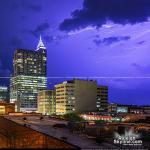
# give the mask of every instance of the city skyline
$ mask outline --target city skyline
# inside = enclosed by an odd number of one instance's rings
[[[150,47],[149,42],[149,15],[148,11],[150,4],[149,0],[139,0],[136,6],[132,8],[136,1],[131,2],[131,7],[126,7],[130,1],[126,0],[123,10],[118,10],[116,15],[115,9],[121,1],[114,2],[113,0],[104,2],[105,1],[98,2],[98,0],[64,0],[60,1],[48,0],[43,1],[39,0],[35,1],[23,0],[20,1],[16,0],[12,1],[6,0],[1,0],[1,10],[0,17],[2,21],[0,29],[1,34],[0,37],[0,77],[9,77],[12,72],[12,60],[14,51],[18,48],[29,49],[36,49],[40,34],[43,38],[44,43],[47,48],[47,53],[48,59],[47,66],[48,88],[52,88],[56,84],[60,83],[68,78],[81,77],[92,79],[96,79],[100,85],[105,85],[109,86],[109,102],[113,102],[125,104],[133,104],[150,105],[150,91],[150,74],[149,49]],[[93,9],[102,4],[106,7],[103,12],[99,6],[97,13],[102,12],[101,19],[98,24],[96,13]],[[0,84],[8,84],[9,79],[0,78]],[[107,3],[113,4],[113,8],[110,10]],[[72,16],[70,12],[74,12]],[[91,12],[91,17],[89,12]],[[137,12],[133,15],[131,14]]]

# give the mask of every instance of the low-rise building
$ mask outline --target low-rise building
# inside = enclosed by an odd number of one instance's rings
[[[98,86],[97,89],[97,105],[98,111],[103,112],[108,112],[108,86]]]
[[[117,111],[117,104],[116,103],[112,103],[108,105],[108,112],[111,113],[116,113]]]
[[[81,117],[86,120],[92,121],[93,119],[93,121],[100,120],[108,121],[112,121],[112,116],[108,115],[96,115],[86,114],[82,114]]]
[[[109,103],[108,109],[109,113],[124,113],[139,114],[145,114],[143,113],[147,114],[150,114],[150,106],[143,106],[133,105],[129,105],[119,104],[111,103],[110,105]]]
[[[0,114],[7,114],[15,112],[15,104],[4,102],[0,102]]]
[[[150,106],[145,106],[147,105],[143,106],[144,112],[146,114],[150,114]]]
[[[111,103],[110,105],[109,103],[108,109],[109,113],[115,113],[113,114],[118,113],[129,113],[129,107],[132,105],[127,105],[121,104]]]
[[[144,112],[144,111],[143,107],[137,106],[129,106],[129,111],[130,113],[139,114],[143,114]]]
[[[38,112],[43,114],[44,115],[48,115],[55,114],[55,91],[53,90],[42,90],[44,91],[39,91],[38,94]]]
[[[0,101],[7,102],[9,102],[9,91],[8,87],[4,86],[0,86]]]

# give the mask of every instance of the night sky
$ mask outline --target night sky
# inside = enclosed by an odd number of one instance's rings
[[[47,49],[48,59],[47,77],[48,75],[48,87],[52,88],[54,84],[73,77],[77,77],[89,79],[96,79],[100,85],[109,85],[109,102],[114,102],[126,104],[137,104],[146,105],[150,104],[150,18],[150,0],[0,0],[0,81],[0,85],[9,85],[9,78],[2,78],[5,77],[10,77],[12,70],[12,59],[15,48],[36,49],[40,35],[40,33]]]

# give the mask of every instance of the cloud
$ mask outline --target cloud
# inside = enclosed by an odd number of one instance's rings
[[[69,37],[69,35],[57,35],[53,36],[49,35],[47,35],[43,37],[46,42],[49,43],[53,42],[58,43],[60,41]]]
[[[142,45],[146,42],[145,41],[141,41],[136,44]]]
[[[12,2],[10,8],[13,12],[14,11],[17,10],[20,6],[17,2],[13,1]]]
[[[20,37],[14,36],[11,40],[11,45],[15,47],[19,47],[23,45],[23,43],[22,39],[18,38]]]
[[[103,43],[101,39],[94,39],[93,42],[97,45],[99,45]]]
[[[40,12],[42,10],[42,6],[37,4],[27,3],[28,2],[23,2],[21,5],[24,9],[33,11],[38,12]]]
[[[9,79],[11,72],[9,69],[4,69],[0,68],[0,85],[10,86],[9,85],[9,83],[10,79]]]
[[[0,77],[9,77],[10,75],[10,70],[6,68],[4,68],[1,61],[0,62]]]
[[[1,69],[0,67],[0,77],[10,77],[10,70],[8,69]]]
[[[49,25],[46,21],[45,23],[44,23],[37,25],[37,27],[33,30],[28,31],[34,36],[37,37],[48,29],[49,29],[50,26]]]
[[[98,38],[93,40],[93,42],[97,45],[103,44],[108,45],[110,45],[117,42],[129,40],[130,38],[130,36],[117,36],[119,37],[115,36],[113,37],[103,38],[102,40]]]
[[[23,0],[20,4],[20,1],[15,1],[17,2],[13,1],[12,2],[11,6],[11,10],[14,10],[12,11],[19,9],[19,8],[24,9],[28,11],[40,12],[42,10],[42,6],[38,4],[34,3],[34,4],[30,2],[24,1]]]
[[[133,67],[138,71],[142,73],[147,74],[147,73],[150,74],[150,66],[149,65],[147,66],[143,66],[139,64],[135,63],[132,63],[131,66]]]
[[[48,42],[46,43],[53,42],[53,36],[52,36],[47,35],[43,37],[44,39],[44,41]]]
[[[107,23],[107,21],[111,21],[118,24],[129,24],[127,23],[133,24],[142,22],[147,21],[149,16],[150,16],[150,0],[84,0],[82,9],[78,9],[72,12],[71,15],[73,17],[65,19],[62,23],[60,23],[59,29],[63,31],[68,31],[77,30],[91,26],[101,27],[103,25]]]
[[[131,66],[135,68],[140,71],[142,70],[140,69],[144,68],[140,65],[136,63],[132,63]]]
[[[57,41],[59,41],[67,38],[71,36],[69,35],[56,35],[55,37],[54,35],[54,40]]]

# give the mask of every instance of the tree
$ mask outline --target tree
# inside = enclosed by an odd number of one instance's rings
[[[70,121],[79,122],[77,121],[81,122],[79,121],[83,121],[85,120],[78,115],[80,114],[74,113],[66,113],[68,114],[64,114],[62,117],[67,120]]]

